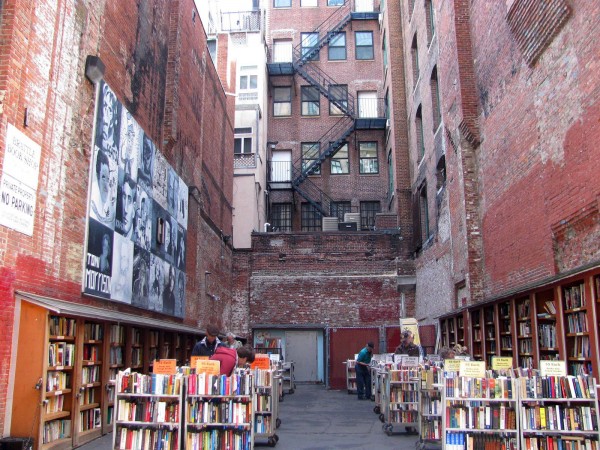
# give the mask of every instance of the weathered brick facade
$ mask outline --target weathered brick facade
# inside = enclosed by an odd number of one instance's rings
[[[433,1],[414,2],[414,9],[409,11],[409,2],[403,2],[402,18],[404,50],[408,56],[416,35],[420,76],[418,80],[411,79],[413,61],[408,60],[406,90],[415,92],[408,102],[409,130],[414,193],[423,182],[427,183],[431,237],[417,256],[417,316],[432,319],[459,306],[504,296],[553,279],[571,271],[594,267],[599,261],[598,183],[594,179],[600,164],[594,154],[594,143],[598,141],[598,44],[591,38],[598,26],[598,6],[590,2],[567,2],[559,0],[542,4],[525,0],[505,2],[465,1],[443,2]],[[429,79],[435,67],[437,71],[442,119],[440,128],[435,128],[435,94]],[[421,105],[425,156],[419,161],[415,112]],[[445,155],[446,179],[441,189],[436,166],[441,155]],[[428,4],[433,4],[434,31],[432,40],[428,33]]]
[[[231,327],[226,318],[231,308],[231,248],[226,236],[231,234],[233,120],[234,100],[224,93],[232,88],[222,85],[206,47],[206,36],[192,0],[131,2],[111,1],[88,2],[70,1],[66,2],[5,0],[0,8],[2,28],[0,59],[3,74],[0,78],[0,161],[4,160],[6,126],[12,124],[41,146],[41,163],[33,237],[0,226],[0,315],[4,327],[0,342],[0,426],[4,431],[13,336],[15,291],[23,291],[67,301],[77,302],[202,328],[211,320],[225,329]],[[189,186],[197,186],[189,200],[187,312],[184,319],[180,320],[116,303],[85,297],[81,294],[90,157],[95,104],[94,87],[84,76],[86,55],[99,55],[106,68],[104,78],[124,105],[161,150],[169,163]],[[213,273],[206,288],[205,270]],[[206,295],[206,289],[220,299],[214,300]]]

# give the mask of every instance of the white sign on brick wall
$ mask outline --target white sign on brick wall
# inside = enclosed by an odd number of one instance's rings
[[[4,158],[2,178],[0,184],[0,224],[29,236],[33,236],[34,221],[41,152],[41,147],[12,125],[8,124],[6,135],[6,146]]]

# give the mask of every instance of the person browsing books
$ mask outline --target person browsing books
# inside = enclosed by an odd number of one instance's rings
[[[225,345],[230,348],[237,349],[242,347],[243,345],[241,341],[235,339],[235,335],[231,332],[226,333],[226,340]]]
[[[192,351],[192,356],[212,356],[217,348],[223,344],[218,337],[219,330],[216,326],[211,324],[207,326],[206,331],[206,335],[203,339],[196,343]]]
[[[374,343],[369,341],[365,347],[360,351],[356,360],[356,367],[355,365],[358,399],[359,400],[371,400],[371,379],[370,364],[374,347]]]
[[[255,357],[254,351],[246,345],[236,349],[226,347],[221,345],[217,347],[213,355],[208,359],[219,361],[220,363],[220,374],[222,375],[231,376],[236,367],[244,367],[247,363],[251,363],[254,361]]]

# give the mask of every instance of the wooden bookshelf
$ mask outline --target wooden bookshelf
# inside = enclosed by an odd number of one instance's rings
[[[585,281],[582,279],[561,287],[561,303],[563,310],[562,316],[565,341],[565,357],[567,361],[567,367],[569,375],[578,375],[582,373],[593,374],[592,354],[592,341],[594,338],[591,332],[594,324],[590,319],[593,317],[592,310],[593,305],[590,300],[590,293],[586,287]]]
[[[498,307],[499,342],[499,356],[504,357],[513,357],[513,364],[516,363],[514,341],[513,337],[515,333],[514,323],[515,323],[514,309],[513,302],[510,300],[499,302]]]
[[[484,360],[484,341],[483,316],[481,308],[476,310],[470,311],[471,333],[471,355],[474,360]]]
[[[491,368],[491,362],[493,357],[499,356],[499,345],[497,321],[497,316],[496,305],[494,304],[483,307],[484,345],[484,350],[486,365]]]
[[[559,335],[557,327],[557,303],[555,299],[555,289],[547,289],[533,295],[534,300],[536,325],[535,329],[538,348],[538,356],[537,360],[560,360],[560,348]],[[536,363],[535,368],[539,367]]]
[[[533,368],[535,359],[535,351],[532,327],[532,316],[531,299],[527,296],[515,300],[516,316],[516,338],[517,366],[525,368]]]

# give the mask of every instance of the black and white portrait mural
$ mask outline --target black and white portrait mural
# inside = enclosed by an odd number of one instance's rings
[[[179,317],[185,315],[185,287],[186,279],[185,264],[188,204],[188,187],[168,163],[155,144],[121,103],[103,80],[99,87],[94,138],[90,172],[88,231],[83,288],[84,293]]]

